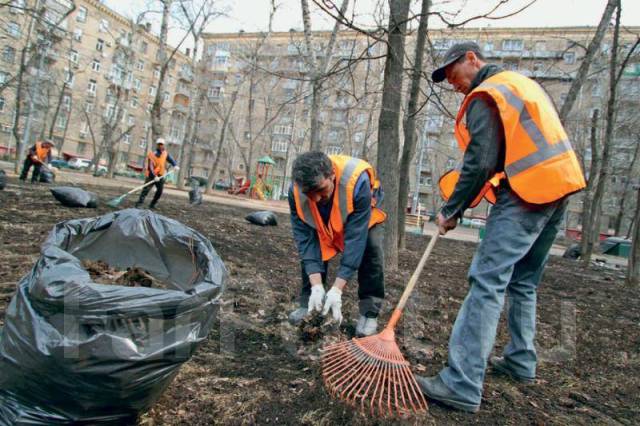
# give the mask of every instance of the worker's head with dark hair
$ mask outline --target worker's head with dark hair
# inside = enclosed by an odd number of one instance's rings
[[[316,151],[310,151],[302,154],[296,158],[293,165],[292,176],[295,183],[305,195],[316,202],[324,202],[328,201],[333,193],[335,175],[332,162],[327,155],[322,152]]]

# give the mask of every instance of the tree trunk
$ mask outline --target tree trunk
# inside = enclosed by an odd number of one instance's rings
[[[583,198],[582,218],[581,222],[582,226],[581,239],[581,253],[592,252],[593,246],[593,241],[591,237],[591,231],[594,222],[592,212],[593,189],[597,180],[598,170],[600,166],[599,155],[599,150],[597,134],[598,120],[599,111],[595,109],[592,116],[590,137],[591,159],[588,179]]]
[[[166,49],[168,32],[169,16],[172,0],[162,0],[162,15],[160,35],[159,39],[158,58],[158,62],[161,64],[160,75],[151,113],[151,122],[152,142],[163,136],[162,113],[162,103],[164,88],[164,82],[168,65],[168,61]]]
[[[627,284],[636,287],[640,287],[640,184],[637,187],[637,195],[635,215],[634,214],[632,231],[630,237],[632,241],[631,250],[629,255],[626,280]]]
[[[614,226],[615,231],[615,235],[620,235],[622,224],[624,218],[625,208],[626,195],[633,179],[633,172],[640,153],[640,140],[636,144],[636,145],[632,159],[625,175],[626,179],[623,188],[619,197],[619,207]]]
[[[559,115],[562,122],[564,123],[570,112],[581,88],[587,76],[592,60],[599,48],[614,11],[615,10],[619,0],[608,0],[607,4],[593,38],[589,44],[587,50],[568,92],[564,103],[563,104]]]
[[[421,16],[416,40],[414,66],[412,70],[412,77],[409,102],[405,116],[404,135],[404,143],[400,165],[399,192],[398,204],[399,208],[398,213],[398,246],[400,250],[406,248],[405,233],[406,208],[408,201],[408,191],[410,184],[410,180],[409,176],[411,163],[415,155],[416,147],[416,117],[420,92],[420,85],[425,42],[427,33],[429,8],[430,0],[422,0]],[[416,191],[418,191],[419,182],[416,182]]]
[[[390,10],[388,32],[388,50],[385,63],[383,89],[381,108],[378,124],[378,142],[377,165],[382,187],[388,200],[383,207],[386,213],[384,250],[386,267],[391,270],[397,270],[398,264],[398,203],[397,205],[399,187],[398,170],[400,112],[401,109],[405,35],[410,4],[409,0],[389,0]]]
[[[214,185],[221,154],[226,137],[226,133],[227,129],[237,97],[237,92],[233,92],[230,106],[224,118],[223,125],[220,134],[216,151],[216,156],[213,163],[211,169],[210,167],[207,183],[206,194],[210,194],[213,193],[213,187]]]
[[[49,129],[48,133],[48,137],[50,140],[53,136],[54,128],[60,109],[62,101],[64,97],[65,92],[67,84],[66,82],[63,82],[63,84],[58,97],[56,106]]]
[[[613,142],[613,136],[615,120],[617,81],[617,58],[619,39],[621,8],[620,0],[618,1],[611,54],[609,73],[609,98],[607,103],[605,133],[603,141],[603,145],[600,171],[595,189],[591,208],[592,212],[600,212],[603,200],[605,189],[610,172],[610,153]],[[593,249],[593,244],[598,241],[599,232],[599,228],[592,227],[583,232],[583,238],[588,237],[590,244],[587,244],[587,251],[583,251],[582,255],[583,261],[587,265],[590,261]]]

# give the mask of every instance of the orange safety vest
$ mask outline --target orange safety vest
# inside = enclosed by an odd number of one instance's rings
[[[149,178],[149,165],[151,164],[153,168],[154,176],[164,176],[166,169],[166,161],[168,154],[166,150],[161,153],[160,157],[156,156],[154,152],[149,152],[147,156],[147,160],[145,163],[145,176]]]
[[[501,179],[506,178],[517,195],[526,202],[534,204],[544,204],[558,200],[569,194],[579,191],[586,186],[582,171],[574,151],[552,103],[542,88],[534,81],[516,72],[502,71],[488,78],[466,96],[456,117],[455,134],[460,150],[464,153],[470,141],[470,134],[463,120],[468,106],[472,100],[478,97],[491,97],[497,106],[502,121],[505,138],[505,158],[504,171],[493,176],[485,185],[470,207],[475,207],[483,197],[493,204],[496,200],[493,188],[498,186]],[[440,191],[443,198],[447,201],[454,190],[460,175],[460,166],[441,177],[439,181]]]
[[[47,148],[43,147],[41,142],[40,141],[36,141],[35,146],[36,151],[36,155],[41,162],[44,163],[48,157],[51,148],[49,147]]]
[[[366,161],[348,156],[338,155],[329,156],[332,162],[335,175],[335,184],[333,196],[333,203],[328,224],[324,224],[316,203],[309,199],[300,189],[296,183],[293,187],[297,215],[302,221],[316,230],[319,240],[323,261],[328,261],[338,253],[344,251],[344,228],[348,215],[354,211],[353,198],[356,183],[361,174],[366,171],[369,175],[372,193],[380,187],[380,183],[376,178],[374,168]],[[386,215],[383,211],[376,207],[377,199],[373,196],[371,206],[372,210],[368,228],[385,221]]]

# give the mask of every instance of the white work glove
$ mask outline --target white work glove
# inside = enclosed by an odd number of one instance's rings
[[[177,173],[180,169],[180,167],[179,166],[175,166],[174,168],[173,166],[174,171]]]
[[[326,293],[326,297],[322,314],[324,316],[331,310],[332,315],[333,319],[340,323],[341,323],[342,319],[341,307],[342,303],[341,301],[342,291],[334,286]]]
[[[318,284],[316,285],[312,285],[311,289],[311,293],[308,304],[308,312],[309,314],[315,311],[321,311],[322,309],[323,300],[325,296],[325,292],[324,288],[322,284]]]
[[[155,176],[154,178],[154,182],[159,182],[161,179],[161,177],[159,176]]]

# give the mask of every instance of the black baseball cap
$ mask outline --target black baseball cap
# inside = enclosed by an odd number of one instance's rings
[[[434,71],[433,71],[431,75],[433,82],[438,83],[443,81],[446,77],[445,68],[455,62],[469,51],[471,51],[481,56],[480,48],[476,42],[462,42],[462,43],[458,43],[449,48],[445,54],[440,66]]]

